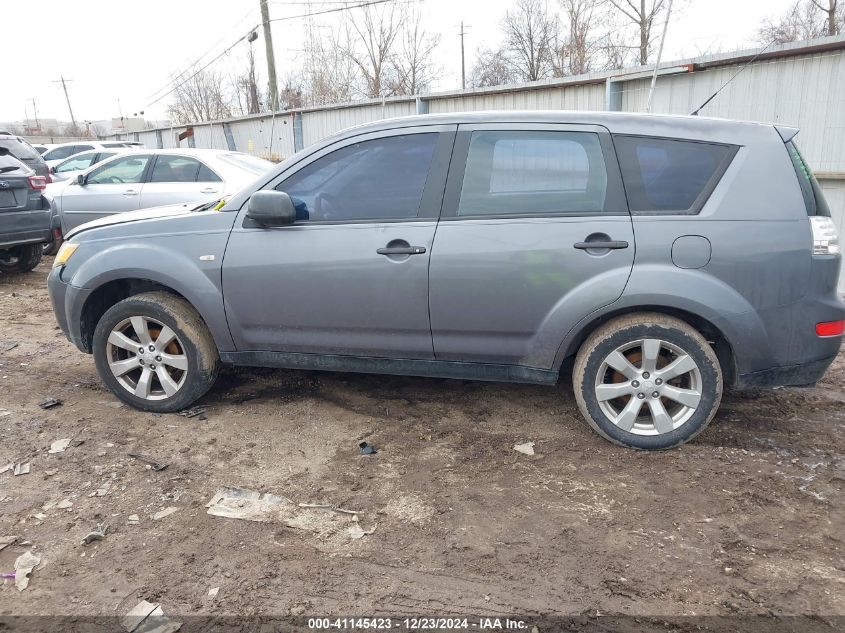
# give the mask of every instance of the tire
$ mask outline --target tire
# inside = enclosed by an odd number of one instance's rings
[[[680,319],[657,313],[637,313],[616,318],[604,324],[591,334],[579,349],[573,369],[573,386],[578,407],[591,428],[607,440],[626,447],[649,450],[669,449],[690,441],[705,429],[714,416],[720,403],[723,387],[722,371],[713,349],[699,332]]]
[[[36,244],[34,245],[22,245],[0,250],[0,272],[7,273],[19,273],[28,272],[37,267],[41,260],[42,256],[42,244]]]
[[[138,409],[162,413],[178,411],[189,406],[205,394],[215,382],[219,367],[219,354],[209,330],[196,310],[184,299],[165,292],[148,292],[124,299],[107,310],[96,326],[93,339],[93,350],[96,367],[101,378],[120,400]]]
[[[55,256],[64,241],[61,239],[54,239],[52,242],[46,243],[42,245],[42,254],[45,256]]]

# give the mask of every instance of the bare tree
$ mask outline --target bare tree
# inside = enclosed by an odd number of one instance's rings
[[[825,0],[821,2],[814,0],[798,0],[786,13],[776,20],[766,19],[759,30],[759,37],[760,41],[767,44],[772,42],[779,44],[809,39],[826,35],[836,35],[845,30],[845,12],[841,11],[845,4],[837,0]]]
[[[418,94],[427,88],[441,69],[434,61],[434,54],[442,37],[438,34],[432,34],[424,28],[421,12],[412,10],[403,13],[401,31],[397,39],[395,53],[391,56],[392,76],[391,94],[412,95]]]
[[[555,76],[559,76],[583,74],[589,72],[597,62],[597,57],[602,47],[601,39],[597,37],[595,32],[596,22],[604,16],[600,15],[600,9],[606,0],[557,0],[563,15],[564,26],[569,31],[562,35],[554,48],[553,63]]]
[[[223,76],[212,70],[203,70],[191,75],[181,74],[174,77],[176,87],[173,93],[173,101],[168,107],[168,113],[175,124],[183,124],[195,122],[216,120],[231,117],[230,97],[223,92]]]
[[[518,79],[513,72],[511,63],[503,49],[489,49],[483,48],[478,51],[475,62],[471,71],[469,84],[473,87],[485,87],[516,83]]]
[[[535,81],[550,76],[553,70],[552,57],[552,49],[557,35],[558,19],[547,12],[541,0],[517,0],[513,9],[506,12],[503,23],[507,56],[519,79],[526,81]]]
[[[356,65],[363,76],[364,84],[364,92],[367,97],[376,98],[384,96],[388,91],[388,76],[394,44],[400,31],[400,17],[393,2],[376,6],[365,6],[357,16],[354,12],[347,23],[350,35],[346,39],[345,53]]]
[[[637,27],[639,34],[639,63],[643,65],[647,64],[653,39],[652,32],[656,17],[663,12],[667,0],[607,0],[611,5],[625,18]]]
[[[357,67],[345,52],[350,46],[346,32],[340,32],[329,29],[327,35],[317,35],[315,26],[310,24],[307,42],[303,87],[304,100],[313,105],[351,101],[358,91],[356,84]]]

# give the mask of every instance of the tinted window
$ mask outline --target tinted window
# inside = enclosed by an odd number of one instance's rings
[[[56,160],[68,158],[69,156],[84,150],[77,150],[76,146],[62,146],[50,150],[43,155],[44,160]]]
[[[182,156],[163,155],[159,155],[155,163],[149,182],[168,182],[179,183],[196,182],[201,163],[195,159]]]
[[[457,215],[461,216],[474,215],[506,215],[598,212],[603,210],[607,189],[607,175],[598,134],[583,132],[505,131],[478,131],[472,133]]]
[[[148,161],[150,156],[126,156],[126,157],[115,159],[91,172],[87,179],[87,184],[115,184],[140,183]]]
[[[0,136],[0,153],[8,153],[17,158],[23,160],[31,160],[39,157],[38,152],[30,145],[24,141],[16,137],[5,136]]]
[[[626,136],[614,136],[615,143],[630,209],[636,212],[660,211],[697,212],[702,206],[737,150],[735,146],[680,140]]]
[[[68,171],[83,170],[91,165],[96,155],[95,153],[83,153],[70,158],[56,166],[56,172],[59,173]]]
[[[788,151],[799,182],[808,215],[830,216],[830,210],[826,200],[816,179],[809,167],[804,160],[796,145],[791,140],[785,144]]]
[[[213,171],[204,164],[200,162],[200,165],[197,177],[197,182],[220,182],[221,180]]]
[[[299,219],[335,221],[351,220],[412,218],[418,215],[423,192],[438,136],[437,132],[387,137],[360,142],[342,148],[312,162],[282,182],[277,189],[288,193],[293,199]]]

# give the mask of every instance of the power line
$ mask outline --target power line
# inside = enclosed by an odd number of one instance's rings
[[[318,15],[350,10],[360,8],[386,3],[396,3],[398,0],[370,0],[372,1],[360,3],[356,5],[351,5],[318,11],[297,15],[271,19],[270,22],[283,21],[291,20],[310,17]],[[409,1],[416,1],[414,0],[406,0]]]

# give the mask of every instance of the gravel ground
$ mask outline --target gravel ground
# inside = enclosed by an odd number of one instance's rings
[[[754,396],[727,395],[714,422],[694,443],[665,453],[642,453],[615,447],[595,436],[581,423],[570,389],[443,380],[275,370],[226,370],[204,401],[205,416],[154,415],[122,407],[99,382],[92,359],[66,341],[55,324],[45,286],[49,258],[35,272],[0,279],[0,463],[30,462],[30,474],[0,473],[0,536],[17,535],[20,541],[0,551],[0,572],[12,572],[16,558],[30,549],[42,559],[22,593],[7,578],[0,587],[0,614],[122,615],[142,599],[159,602],[168,615],[382,614],[469,615],[614,613],[647,616],[712,615],[818,615],[828,624],[845,613],[845,515],[845,355],[841,355],[817,388],[773,391]],[[299,503],[325,504],[359,512],[357,522],[347,513],[295,507],[296,521],[254,522],[208,515],[205,504],[225,485],[272,493]],[[158,473],[126,454],[137,450],[170,465]],[[83,546],[85,535],[104,522],[109,528],[104,539]],[[356,445],[363,440],[375,444],[379,453],[361,456]],[[513,450],[514,444],[534,441],[533,457]],[[64,452],[49,454],[52,442],[74,440]],[[46,411],[37,405],[48,396],[63,401]],[[159,520],[152,517],[168,507],[176,510]]]

